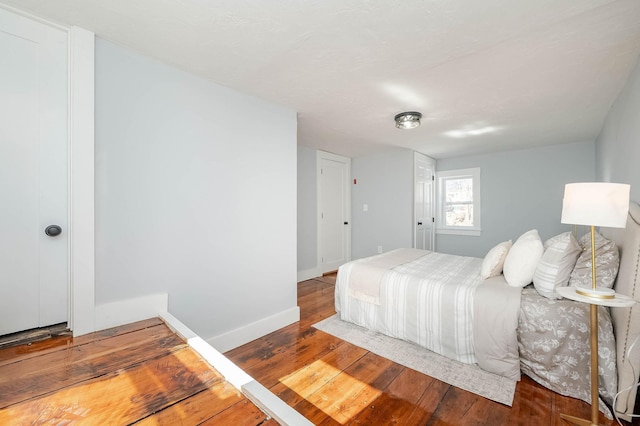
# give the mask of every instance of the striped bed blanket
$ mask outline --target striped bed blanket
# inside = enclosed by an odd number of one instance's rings
[[[488,318],[476,318],[478,310],[474,310],[474,303],[489,305],[497,292],[504,293],[506,284],[481,286],[480,268],[483,259],[451,255],[427,251],[420,253],[414,249],[399,249],[384,254],[347,263],[339,267],[335,292],[336,309],[341,319],[390,336],[412,342],[444,356],[465,363],[478,363],[484,369],[519,380],[519,366],[517,354],[517,315],[520,301],[518,288],[508,302],[502,295],[503,303],[509,303],[510,307],[499,307],[495,309],[484,309],[482,315]],[[495,324],[506,320],[508,324],[515,324],[512,331],[506,331],[510,335],[494,337],[486,334]],[[505,355],[503,351],[512,351],[516,350],[514,364],[505,370],[504,364],[495,367],[500,371],[493,371],[492,358],[513,358],[513,354]],[[492,345],[485,345],[492,353],[478,355],[474,338],[489,341]],[[357,282],[368,276],[377,282],[364,286]],[[504,341],[509,348],[494,348],[495,341]],[[374,270],[368,274],[361,269],[373,266]],[[388,269],[381,271],[379,265],[391,264]],[[352,289],[354,276],[356,280],[357,292]]]

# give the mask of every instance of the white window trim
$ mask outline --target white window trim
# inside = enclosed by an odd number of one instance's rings
[[[480,168],[471,168],[467,169],[461,169],[436,172],[437,190],[436,234],[464,235],[467,236],[480,236],[481,232],[481,203],[480,180],[481,175]],[[463,178],[470,177],[473,179],[473,213],[474,215],[473,222],[475,226],[471,227],[463,227],[445,226],[444,221],[445,216],[443,195],[444,197],[443,183],[445,179],[456,178]]]

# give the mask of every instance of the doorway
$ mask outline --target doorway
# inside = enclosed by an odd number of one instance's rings
[[[0,275],[0,335],[66,322],[68,318],[68,196],[67,192],[68,92],[68,71],[67,32],[0,9],[0,113],[4,119],[0,136],[0,198],[4,206],[0,211]]]
[[[351,193],[350,189],[351,159],[334,154],[318,151],[317,160],[318,225],[318,268],[320,274],[337,270],[339,266],[349,261],[351,257]]]
[[[435,251],[435,224],[434,207],[435,197],[434,190],[435,168],[436,164],[435,160],[421,153],[415,152],[414,155],[414,221],[413,225],[414,241],[414,248],[431,251]]]
[[[66,140],[66,165],[67,193],[65,222],[66,229],[60,225],[67,244],[65,265],[67,269],[66,283],[62,295],[67,306],[63,317],[75,336],[95,331],[95,322],[94,191],[94,33],[77,27],[65,27],[7,6],[0,5],[0,28],[4,34],[3,43],[5,49],[17,44],[12,38],[25,32],[25,40],[38,39],[37,32],[53,30],[55,42],[60,43],[60,33],[64,36],[66,74],[65,79],[68,85],[65,94],[68,118],[64,118],[67,133]],[[34,228],[29,230],[31,241],[45,237],[44,244],[60,241],[46,236],[40,222]],[[5,301],[4,294],[11,293],[12,285],[0,272],[0,301]],[[0,135],[0,151],[9,151],[8,133],[3,126]],[[0,192],[12,187],[14,177],[9,174],[8,181],[4,174],[0,183],[6,185]],[[12,310],[28,309],[35,302],[31,298],[28,303],[11,305]],[[5,214],[12,220],[15,216],[15,209],[7,209]],[[41,221],[48,226],[57,218],[46,217]],[[58,121],[56,115],[45,115],[46,120]],[[39,323],[56,323],[55,319],[39,320]],[[10,92],[12,85],[6,84],[1,90]],[[41,49],[39,54],[48,55],[49,51]],[[43,162],[49,161],[46,155],[40,155]],[[4,323],[5,316],[0,316],[0,323]],[[0,61],[10,59],[5,54]],[[44,262],[55,263],[51,258]],[[2,73],[6,72],[3,61]],[[11,80],[4,80],[4,74],[1,84]],[[23,60],[29,61],[28,55]]]

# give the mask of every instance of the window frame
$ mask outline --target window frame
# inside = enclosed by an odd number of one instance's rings
[[[473,236],[480,236],[481,232],[481,179],[481,175],[480,168],[463,169],[440,171],[436,172],[437,191],[436,200],[436,234],[462,235]],[[445,222],[446,215],[445,208],[447,204],[446,200],[445,181],[451,179],[460,179],[462,178],[471,178],[472,182],[473,200],[471,204],[473,207],[473,226],[447,226]]]

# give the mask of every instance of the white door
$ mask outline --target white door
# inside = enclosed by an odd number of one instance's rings
[[[63,31],[0,9],[0,247],[0,335],[67,321],[68,284],[67,225],[67,115],[68,84],[67,33]],[[58,236],[46,236],[45,229],[51,225],[59,226],[62,231]]]
[[[434,206],[434,190],[435,160],[423,154],[418,153],[414,153],[414,222],[413,226],[414,232],[414,247],[419,249],[435,251]]]
[[[351,256],[351,235],[350,165],[351,159],[324,152],[318,152],[318,159],[318,258],[319,272],[322,273],[337,270],[339,266],[349,261]]]

